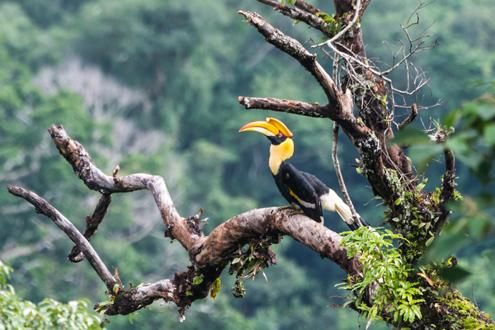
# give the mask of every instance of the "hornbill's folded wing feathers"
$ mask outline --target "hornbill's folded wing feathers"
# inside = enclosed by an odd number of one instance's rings
[[[318,194],[315,188],[303,173],[289,163],[283,163],[280,169],[280,173],[274,178],[281,191],[284,191],[283,195],[286,199],[299,206],[307,216],[318,222],[322,222],[323,220],[322,205]]]

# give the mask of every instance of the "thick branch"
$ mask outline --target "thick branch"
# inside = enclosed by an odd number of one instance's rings
[[[143,308],[153,303],[155,300],[162,299],[167,302],[176,300],[176,296],[177,292],[175,282],[174,280],[166,279],[151,283],[143,284],[135,288],[123,291],[115,296],[114,303],[106,309],[105,314],[110,315],[126,315]]]
[[[8,185],[8,191],[12,194],[22,198],[32,204],[36,209],[36,211],[50,218],[78,247],[82,252],[98,275],[105,284],[110,293],[112,291],[114,286],[117,282],[101,259],[97,253],[85,237],[79,232],[75,226],[56,209],[45,200],[36,194],[21,187],[12,185]]]
[[[162,177],[139,173],[120,177],[114,177],[105,175],[102,171],[93,164],[89,155],[82,145],[77,141],[70,138],[62,126],[53,125],[49,130],[52,139],[61,154],[72,166],[74,171],[85,184],[88,188],[108,194],[119,192],[127,192],[146,189],[151,192],[160,211],[162,219],[167,228],[167,234],[173,238],[177,239],[188,251],[194,243],[199,237],[188,225],[185,219],[180,216],[175,207],[164,181]]]
[[[275,0],[259,0],[257,1],[272,7],[284,15],[299,21],[303,22],[312,27],[318,30],[328,37],[332,37],[333,35],[330,30],[329,25],[321,18],[317,15],[319,10],[302,1],[297,1],[295,6],[291,6],[285,5]]]
[[[87,217],[86,218],[86,229],[84,233],[84,237],[89,240],[96,231],[99,225],[103,219],[111,202],[111,195],[107,194],[103,194],[99,200],[97,205],[92,215]],[[68,257],[70,261],[75,262],[79,262],[84,259],[84,255],[76,245],[72,249]]]
[[[359,274],[360,266],[357,259],[349,259],[345,250],[340,244],[341,239],[338,234],[319,224],[302,214],[294,213],[293,209],[272,207],[252,210],[233,217],[215,228],[209,236],[197,242],[194,250],[198,251],[193,261],[195,267],[184,272],[175,274],[174,278],[144,285],[124,291],[116,296],[114,304],[107,309],[106,314],[128,314],[162,298],[166,301],[172,301],[180,308],[181,312],[196,300],[204,298],[208,293],[212,281],[217,278],[223,269],[233,259],[233,252],[252,240],[260,240],[267,236],[288,235],[317,252],[322,256],[331,259],[350,274]],[[191,285],[192,279],[200,274],[203,279],[201,286]],[[186,290],[189,294],[185,294]]]
[[[295,114],[312,117],[328,117],[331,110],[328,106],[322,106],[316,103],[309,103],[301,101],[284,99],[252,97],[238,96],[238,102],[246,108],[244,109],[262,109]]]
[[[345,250],[340,244],[341,237],[333,231],[309,218],[301,213],[294,213],[294,209],[272,207],[252,210],[236,216],[216,227],[212,232],[200,245],[199,252],[194,259],[200,265],[218,265],[228,260],[232,252],[251,239],[280,234],[290,236],[299,242],[317,252],[321,255],[332,260],[349,273],[354,274],[360,270],[356,260],[348,258]]]

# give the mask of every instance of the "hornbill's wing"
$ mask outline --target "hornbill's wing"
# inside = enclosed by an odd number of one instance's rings
[[[301,173],[313,187],[318,195],[319,196],[323,195],[329,192],[330,188],[318,178],[314,175],[303,171],[300,171]]]
[[[318,222],[322,222],[323,218],[321,202],[316,190],[305,175],[291,164],[288,163],[281,165],[279,174],[282,185],[287,189],[285,193],[289,195],[289,201],[299,205],[306,215]]]

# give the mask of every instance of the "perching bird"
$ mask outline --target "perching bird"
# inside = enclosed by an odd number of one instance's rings
[[[269,163],[269,167],[279,190],[286,200],[294,206],[298,207],[309,217],[318,222],[323,222],[324,220],[322,209],[338,213],[344,222],[353,230],[366,225],[361,218],[354,221],[350,208],[337,194],[314,175],[299,170],[287,161],[293,156],[294,150],[293,134],[284,123],[275,118],[269,117],[264,121],[256,121],[248,123],[240,128],[239,132],[254,131],[264,134],[271,141]]]

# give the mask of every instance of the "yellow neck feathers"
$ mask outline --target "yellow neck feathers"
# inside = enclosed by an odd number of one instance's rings
[[[278,145],[271,145],[270,149],[269,166],[271,171],[273,175],[277,175],[281,164],[285,160],[291,158],[294,152],[294,143],[291,138],[287,138],[286,140]]]

